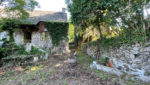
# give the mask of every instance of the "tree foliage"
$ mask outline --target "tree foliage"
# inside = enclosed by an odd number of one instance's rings
[[[9,18],[10,17],[10,13],[13,17],[15,16],[16,17],[23,18],[27,18],[29,15],[26,10],[33,10],[37,5],[38,7],[38,2],[34,0],[0,0],[0,6],[2,6],[5,11],[9,14]]]
[[[142,30],[146,31],[150,25],[149,22],[150,21],[149,19],[145,19],[145,17],[143,13],[144,7],[145,7],[149,4],[149,0],[66,0],[70,13],[71,11],[71,15],[72,23],[79,29],[75,29],[75,30],[82,29],[82,32],[88,28],[88,27],[93,26],[93,28],[99,29],[98,30],[100,34],[100,39],[102,39],[104,38],[104,34],[102,26],[106,26],[105,27],[104,29],[108,29],[108,31],[110,27],[114,27],[122,28],[122,30],[132,30],[132,31],[141,29]]]
[[[74,41],[74,36],[75,38],[74,33],[74,29],[75,29],[73,24],[69,23],[69,27],[68,31],[69,41],[72,42]]]
[[[14,41],[13,34],[15,29],[19,28],[21,23],[23,23],[21,21],[14,19],[12,19],[4,18],[0,20],[0,31],[8,30],[7,31],[9,32],[10,40],[10,41]]]

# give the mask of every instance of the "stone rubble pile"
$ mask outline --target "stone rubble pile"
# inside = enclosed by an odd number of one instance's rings
[[[129,75],[132,75],[136,78],[134,79],[139,79],[146,82],[150,82],[150,42],[149,42],[147,43],[143,46],[139,45],[141,44],[136,44],[131,46],[127,45],[124,45],[116,49],[111,48],[110,50],[109,48],[109,51],[104,52],[99,56],[101,57],[105,57],[103,58],[107,57],[110,58],[113,62],[113,66],[112,68],[95,63],[96,61],[91,64],[91,68],[97,67],[95,68],[106,72],[111,72],[113,74],[119,75],[119,76],[123,74],[121,73],[125,73]],[[98,54],[96,54],[97,47],[91,46],[87,46],[87,48],[83,50],[88,54],[86,55],[88,55],[94,58],[96,58]],[[117,71],[119,73],[116,73]],[[114,72],[115,70],[116,72]]]

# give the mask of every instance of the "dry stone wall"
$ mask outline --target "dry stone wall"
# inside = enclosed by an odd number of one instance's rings
[[[114,49],[115,48],[110,48],[109,51],[104,51],[100,53],[102,54],[98,55],[103,58],[107,58],[106,57],[113,61],[113,66],[112,68],[105,66],[104,66],[100,64],[96,61],[93,62],[93,64],[91,64],[91,68],[95,68],[100,70],[108,72],[109,71],[110,73],[115,74],[115,73],[116,72],[112,73],[113,70],[117,70],[120,76],[124,74],[131,75],[135,76],[134,77],[133,79],[136,79],[141,80],[146,82],[150,82],[150,42],[148,42],[143,46],[142,46],[139,44],[131,45],[133,46],[128,45],[124,45],[118,48]],[[96,54],[97,52],[97,48],[99,47],[93,46],[89,45],[91,46],[86,46],[86,48],[84,48],[84,52],[88,53],[86,54],[94,58],[96,58],[98,54]],[[116,75],[118,75],[117,73]]]

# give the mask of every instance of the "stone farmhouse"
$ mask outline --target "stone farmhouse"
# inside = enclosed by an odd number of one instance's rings
[[[28,12],[30,16],[27,20],[21,20],[25,22],[25,23],[21,24],[20,28],[16,30],[13,34],[14,40],[17,45],[24,44],[26,46],[26,50],[29,51],[30,51],[32,46],[40,48],[44,48],[48,49],[53,47],[52,42],[51,36],[50,35],[46,27],[45,26],[45,22],[49,21],[54,22],[68,22],[67,19],[67,13],[63,12],[65,11],[59,12],[43,11],[28,11]],[[4,38],[9,39],[8,32],[6,31],[2,31],[4,32],[0,32],[0,40],[2,40]],[[64,42],[62,46],[64,47],[58,46],[60,47],[56,49],[66,49],[67,43],[66,41],[61,41]],[[28,24],[26,22],[28,22],[32,24]]]

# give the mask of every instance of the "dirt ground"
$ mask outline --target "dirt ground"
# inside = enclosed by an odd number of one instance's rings
[[[16,70],[15,71],[11,70],[2,74],[2,72],[1,71],[0,78],[0,85],[143,85],[145,84],[136,83],[130,80],[128,82],[124,81],[122,81],[121,77],[117,77],[112,75],[105,74],[102,72],[95,70],[91,70],[89,67],[89,65],[91,60],[87,60],[87,58],[79,58],[79,62],[78,62],[77,66],[73,67],[69,67],[67,61],[67,57],[65,56],[54,56],[46,60],[42,60],[32,66],[28,66],[24,68],[22,67],[20,67],[12,68]]]

